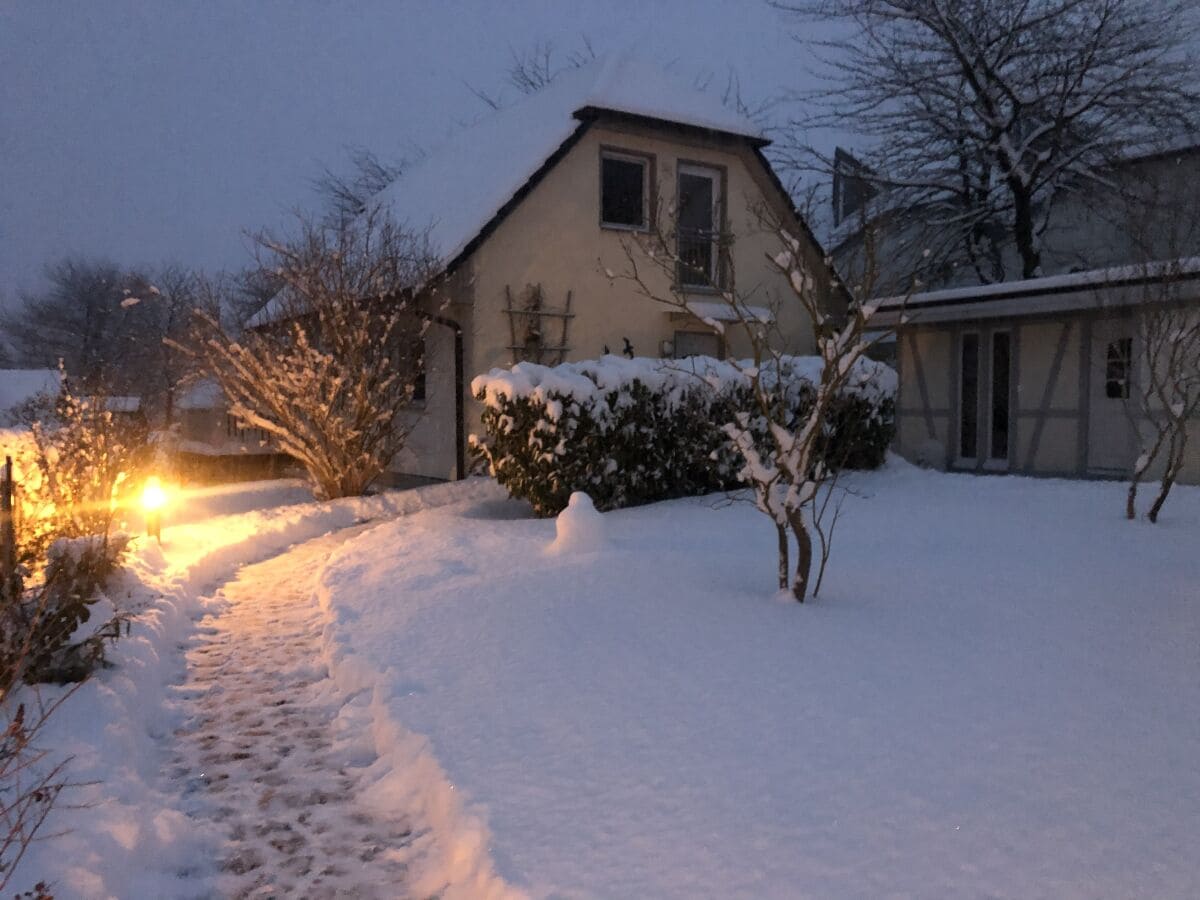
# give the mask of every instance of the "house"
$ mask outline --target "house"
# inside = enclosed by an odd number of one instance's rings
[[[228,411],[228,405],[219,385],[212,378],[201,378],[182,389],[173,402],[176,429],[170,441],[171,454],[179,476],[189,481],[226,481],[276,477],[285,469],[288,459],[274,443],[270,435],[260,429],[242,426]]]
[[[1200,210],[1192,201],[1191,186],[1200,175],[1200,144],[1188,139],[1169,146],[1132,152],[1109,172],[1106,190],[1068,194],[1054,207],[1042,240],[1043,277],[984,284],[967,267],[923,266],[924,229],[920,209],[904,209],[898,196],[876,198],[872,218],[880,267],[878,296],[886,295],[877,323],[895,328],[894,363],[900,375],[896,450],[923,464],[969,471],[1076,477],[1123,477],[1140,453],[1138,430],[1144,430],[1146,412],[1136,409],[1136,385],[1144,382],[1146,361],[1137,323],[1155,308],[1200,309]],[[861,169],[845,166],[840,187],[842,221],[831,242],[837,265],[847,273],[862,267],[861,223],[870,194],[847,183],[862,177]],[[1200,424],[1193,426],[1183,480],[1200,482]],[[1005,273],[1021,271],[1010,242],[998,242],[1000,266]],[[921,286],[911,293],[914,275]]]
[[[528,359],[549,364],[627,351],[640,356],[735,355],[749,352],[734,328],[724,334],[703,320],[720,320],[726,313],[710,282],[732,286],[776,317],[783,350],[811,352],[814,339],[798,304],[786,302],[790,287],[766,256],[779,252],[779,236],[761,225],[763,209],[790,226],[805,247],[822,299],[833,305],[843,300],[822,252],[762,153],[768,143],[758,126],[707,94],[653,66],[619,54],[564,73],[544,89],[462,131],[405,173],[376,198],[399,221],[428,232],[446,276],[443,293],[450,300],[426,335],[426,397],[410,415],[417,419],[396,471],[447,479],[463,473],[467,432],[477,430],[479,409],[468,393],[472,375]],[[678,217],[680,247],[704,274],[676,273],[694,312],[683,312],[645,298],[631,283],[610,276],[626,270],[628,242],[655,229],[672,230]],[[280,313],[269,305],[251,324],[267,324]],[[650,273],[666,294],[670,286],[667,273]]]

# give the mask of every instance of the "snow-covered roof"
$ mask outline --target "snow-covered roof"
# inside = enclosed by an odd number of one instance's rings
[[[544,89],[467,127],[406,172],[376,197],[389,210],[395,219],[415,228],[429,228],[431,243],[444,264],[453,261],[505,205],[581,125],[579,116],[587,110],[602,110],[635,115],[762,140],[761,128],[744,116],[725,107],[719,97],[696,88],[659,67],[618,53],[561,74]]]
[[[758,124],[725,106],[717,95],[705,92],[659,67],[625,53],[602,57],[561,74],[542,90],[465,128],[406,171],[372,200],[396,220],[415,230],[427,230],[431,246],[443,265],[450,265],[579,129],[592,111],[605,111],[638,116],[744,137],[761,145],[767,143]],[[248,322],[252,328],[278,320],[281,304],[273,300]]]
[[[141,408],[141,398],[133,395],[116,395],[103,398],[104,407],[106,411],[116,413],[137,413]]]
[[[53,396],[59,392],[61,383],[59,370],[53,369],[1,369],[0,374],[0,412],[8,411],[42,394]]]
[[[206,378],[195,382],[183,390],[175,402],[175,408],[179,410],[197,410],[216,409],[224,406],[224,395],[219,385],[214,379]]]
[[[1093,307],[1129,305],[1146,299],[1138,289],[1158,281],[1175,285],[1194,284],[1200,276],[1200,257],[1107,267],[1034,279],[953,288],[902,296],[884,298],[879,301],[880,324],[888,324],[903,312],[903,320],[927,322],[967,318],[1073,310]],[[1177,290],[1169,299],[1185,299]]]

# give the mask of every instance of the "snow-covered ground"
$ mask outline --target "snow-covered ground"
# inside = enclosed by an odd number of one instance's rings
[[[491,500],[427,511],[382,525],[341,546],[323,575],[319,596],[330,617],[325,646],[337,684],[376,745],[369,795],[381,808],[419,809],[429,826],[418,874],[426,887],[450,882],[445,898],[740,898],[816,896],[1195,897],[1200,873],[1195,843],[1200,807],[1200,489],[1177,489],[1159,526],[1121,520],[1121,485],[936,474],[893,461],[885,470],[854,478],[861,495],[847,501],[823,595],[802,607],[774,595],[774,531],[750,506],[696,498],[606,514],[597,530],[582,507],[568,536],[556,541],[556,522],[526,519],[519,503]]]
[[[62,795],[35,844],[15,871],[8,888],[24,890],[45,879],[59,900],[115,898],[127,899],[213,896],[220,886],[216,879],[226,836],[221,825],[185,814],[188,804],[180,795],[182,782],[170,769],[194,692],[179,690],[188,674],[186,652],[202,616],[218,611],[225,599],[211,593],[241,566],[275,556],[292,545],[364,521],[396,516],[467,497],[497,496],[499,488],[483,480],[325,503],[277,506],[305,496],[304,488],[293,482],[253,483],[184,499],[175,520],[197,520],[164,528],[162,548],[142,538],[134,549],[128,570],[108,593],[116,607],[138,612],[130,633],[109,652],[112,665],[83,684],[54,715],[41,742],[56,760],[72,755],[68,775],[78,785]],[[54,700],[62,689],[51,686],[40,690],[47,703]]]

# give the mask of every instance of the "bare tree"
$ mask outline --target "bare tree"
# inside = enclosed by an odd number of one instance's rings
[[[1154,465],[1162,465],[1158,491],[1146,517],[1154,524],[1186,462],[1190,423],[1200,417],[1200,307],[1194,302],[1182,302],[1178,290],[1184,275],[1191,273],[1184,261],[1174,260],[1144,267],[1147,285],[1134,316],[1135,328],[1127,359],[1107,360],[1111,371],[1115,363],[1125,376],[1114,380],[1117,390],[1124,392],[1139,441],[1139,454],[1132,467],[1126,501],[1126,518],[1135,519],[1138,488]]]
[[[194,310],[201,308],[215,314],[215,299],[204,290],[205,276],[178,265],[166,265],[149,274],[131,279],[122,302],[130,321],[129,328],[138,338],[120,373],[114,373],[113,384],[138,395],[142,402],[141,407],[148,420],[157,427],[169,428],[175,420],[175,397],[182,385],[197,372],[196,360],[176,349],[175,342],[186,340],[191,328]]]
[[[418,152],[407,158],[394,161],[385,161],[368,148],[352,146],[349,150],[350,166],[348,173],[339,173],[327,166],[323,167],[322,174],[314,180],[314,186],[325,207],[327,226],[336,229],[354,220],[364,213],[373,198],[403,174],[409,166],[421,157]]]
[[[893,225],[922,230],[917,249],[935,249],[933,262],[965,261],[983,281],[1005,279],[1000,245],[1015,247],[1024,279],[1042,273],[1042,240],[1057,200],[1066,194],[1105,189],[1111,165],[1131,149],[1176,136],[1195,125],[1198,94],[1191,45],[1194,33],[1190,0],[790,0],[774,4],[806,20],[837,20],[844,36],[819,42],[827,85],[802,97],[812,111],[793,124],[799,128],[828,127],[853,130],[872,144],[863,175],[882,190],[881,205],[907,220]],[[796,140],[792,146],[792,164],[832,171],[832,161]]]
[[[131,289],[145,280],[141,273],[129,272],[110,262],[69,257],[47,267],[48,289],[25,295],[19,307],[4,317],[3,325],[23,364],[51,368],[62,360],[72,375],[92,387],[111,384],[114,376],[134,354],[139,344],[132,304],[127,303]]]
[[[743,410],[723,428],[743,459],[742,478],[752,488],[757,508],[772,521],[777,535],[778,586],[802,603],[809,594],[814,556],[813,533],[819,535],[819,578],[823,576],[840,507],[827,499],[835,487],[835,469],[824,456],[832,404],[861,374],[858,364],[873,343],[866,335],[877,305],[852,301],[843,317],[824,304],[816,281],[823,273],[817,273],[794,224],[757,210],[762,226],[777,236],[781,250],[769,258],[791,288],[785,301],[800,308],[814,335],[822,367],[804,403],[798,394],[808,389],[794,371],[794,358],[787,355],[775,314],[764,316],[762,308],[737,289],[732,257],[722,252],[725,277],[721,283],[707,282],[728,309],[733,324],[745,335],[752,354],[748,362],[735,362],[751,387],[752,409]],[[695,284],[705,271],[698,267],[693,236],[677,227],[668,233],[657,228],[625,242],[626,270],[616,277],[630,280],[645,297],[690,313],[685,284]],[[791,568],[789,535],[798,548],[796,566]],[[712,320],[710,325],[724,331],[723,322]],[[765,446],[758,436],[765,430]]]
[[[284,452],[304,464],[320,500],[365,493],[386,470],[407,439],[407,430],[400,414],[409,405],[423,368],[423,340],[436,290],[429,282],[436,270],[426,237],[397,226],[378,208],[369,209],[355,221],[331,230],[309,219],[299,218],[299,236],[285,240],[265,232],[256,236],[260,268],[277,274],[285,286],[270,307],[272,323],[235,337],[212,314],[200,314],[195,347],[179,349],[197,354],[225,392],[232,415],[246,426],[263,429]]]
[[[174,393],[181,379],[188,374],[189,361],[164,344],[164,338],[181,339],[190,326],[192,308],[204,304],[198,289],[200,278],[180,265],[167,265],[154,270],[126,270],[112,263],[68,258],[48,268],[50,288],[25,297],[22,305],[4,320],[25,364],[43,367],[62,365],[84,394],[132,394],[139,397],[149,420],[155,424],[169,423]]]
[[[581,67],[596,58],[596,52],[589,38],[585,35],[580,38],[579,47],[562,55],[551,41],[539,39],[523,49],[510,48],[510,61],[503,80],[504,84],[527,96],[537,93],[546,87],[562,72]],[[488,91],[468,84],[468,89],[482,102],[491,109],[499,109],[504,105],[499,96]]]
[[[63,693],[52,702],[44,703],[35,695],[27,696],[28,704],[14,697],[10,689],[18,682],[8,670],[0,673],[4,683],[0,695],[0,830],[0,890],[9,890],[15,870],[41,829],[62,792],[72,786],[67,773],[70,757],[54,759],[44,744],[47,721],[74,692],[74,688]],[[39,883],[33,890],[23,895],[40,900],[53,900],[46,884]]]

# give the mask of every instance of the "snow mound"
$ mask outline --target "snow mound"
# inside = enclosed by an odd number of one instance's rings
[[[556,517],[556,537],[548,549],[555,553],[570,552],[579,553],[600,551],[609,545],[606,530],[606,523],[601,513],[596,510],[592,500],[586,492],[576,491],[571,494],[567,507]]]

